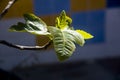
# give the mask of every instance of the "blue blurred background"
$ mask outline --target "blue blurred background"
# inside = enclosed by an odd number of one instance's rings
[[[119,49],[120,41],[120,35],[119,37],[120,31],[120,1],[118,0],[18,0],[15,5],[11,8],[4,18],[0,22],[0,40],[6,40],[13,43],[17,44],[28,45],[42,45],[48,40],[44,37],[40,37],[28,34],[29,33],[22,33],[8,32],[8,28],[12,25],[17,23],[18,22],[24,22],[22,15],[25,13],[33,13],[40,17],[42,19],[48,24],[46,25],[54,25],[56,15],[57,17],[61,11],[64,10],[66,11],[67,15],[69,15],[73,20],[72,26],[76,29],[81,29],[86,31],[94,35],[94,38],[90,40],[87,40],[85,45],[86,46],[82,47],[77,46],[76,50],[72,56],[71,58],[64,62],[60,62],[58,61],[55,53],[52,47],[46,50],[36,51],[23,51],[11,48],[4,45],[0,45],[0,68],[14,73],[18,75],[26,80],[34,80],[32,79],[38,80],[42,79],[43,80],[53,79],[54,80],[120,80],[120,47]],[[3,10],[9,0],[1,0],[0,3],[0,12]]]

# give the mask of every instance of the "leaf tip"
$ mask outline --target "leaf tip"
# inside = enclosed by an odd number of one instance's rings
[[[75,30],[85,38],[83,39],[91,39],[95,37],[91,34],[83,30]]]

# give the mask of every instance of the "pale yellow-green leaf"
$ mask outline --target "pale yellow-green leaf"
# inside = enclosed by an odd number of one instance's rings
[[[76,43],[80,45],[81,46],[83,46],[85,42],[84,43],[84,38],[81,36],[83,35],[81,35],[77,32],[73,30],[61,30],[58,28],[54,27],[50,27],[48,28],[50,32],[53,36],[53,44],[57,55],[59,60],[62,61],[63,61],[69,58],[73,53],[75,49],[76,48],[74,43]]]
[[[87,31],[81,30],[75,30],[85,38],[83,39],[90,39],[94,37],[94,36],[89,33],[85,32]]]
[[[53,42],[54,48],[56,52],[57,56],[60,61],[63,61],[67,59],[71,56],[75,49],[76,48],[74,42],[73,44],[73,40],[72,42],[69,36],[68,38],[66,33],[65,35],[64,32],[63,32],[59,29],[55,27],[50,27],[48,28],[50,32],[53,36]]]
[[[71,23],[72,23],[72,19],[70,17],[66,16],[66,14],[64,10],[63,10],[60,15],[60,17],[59,15],[56,19],[56,24],[55,24],[57,28],[61,29],[62,30],[68,29],[69,28]]]
[[[83,46],[85,42],[83,36],[74,30],[63,30],[64,34],[66,34],[67,37],[72,41],[80,45],[81,46]]]

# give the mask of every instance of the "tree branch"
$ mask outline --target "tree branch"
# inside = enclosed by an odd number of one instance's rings
[[[0,40],[0,44],[1,44],[11,47],[22,50],[39,50],[45,48],[45,49],[53,42],[50,41],[43,46],[26,46],[13,44],[8,42],[4,40]]]
[[[3,18],[10,8],[11,6],[12,8],[12,5],[18,0],[10,0],[7,5],[4,9],[0,15],[0,20]]]

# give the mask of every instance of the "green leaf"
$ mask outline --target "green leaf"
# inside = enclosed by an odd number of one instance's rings
[[[75,30],[85,38],[83,39],[90,39],[94,37],[95,36],[93,36],[89,33],[85,32],[87,31],[81,30]]]
[[[31,13],[27,14],[24,14],[24,17],[26,21],[26,25],[29,27],[28,30],[35,30],[47,32],[47,26],[44,21],[43,21],[38,17],[33,14],[29,14]]]
[[[25,28],[26,26],[24,23],[20,22],[17,23],[19,24],[11,26],[9,29],[9,31],[20,32],[26,32]]]
[[[81,35],[78,35],[80,34],[75,31],[69,30],[61,30],[55,27],[50,27],[48,28],[50,32],[53,36],[53,42],[55,50],[57,54],[59,60],[62,61],[63,61],[69,58],[73,53],[76,47],[75,46],[74,42],[80,44],[82,46],[84,44],[84,40]]]
[[[62,30],[67,29],[68,29],[71,23],[72,23],[72,19],[70,17],[66,16],[66,14],[64,10],[63,10],[60,15],[60,16],[56,18],[56,27]]]
[[[43,21],[38,17],[33,14],[24,14],[24,17],[26,22],[24,23],[19,22],[17,25],[14,25],[9,28],[10,31],[23,32],[28,32],[32,34],[39,35],[50,35],[50,34],[47,30],[47,26],[44,21]]]
[[[83,46],[85,42],[83,36],[74,30],[63,30],[64,34],[66,34],[68,38],[69,39],[74,42],[80,45],[81,46]]]

